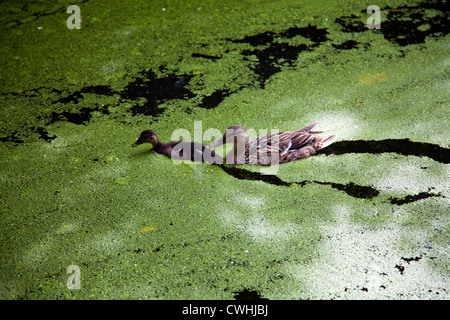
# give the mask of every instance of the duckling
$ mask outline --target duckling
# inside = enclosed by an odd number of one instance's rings
[[[280,164],[290,162],[298,159],[307,158],[313,155],[319,150],[324,148],[330,145],[337,139],[337,135],[333,135],[317,136],[318,133],[323,133],[323,131],[312,131],[313,127],[317,125],[317,121],[304,128],[299,130],[272,134],[258,137],[249,142],[246,129],[242,126],[238,125],[234,125],[227,128],[225,133],[221,139],[209,144],[209,148],[214,148],[227,143],[234,143],[233,149],[226,155],[226,162],[234,164],[269,165]]]
[[[161,143],[156,133],[152,130],[144,130],[140,135],[136,142],[131,146],[135,147],[144,143],[149,143],[153,145],[153,150],[159,154],[162,154],[169,157],[169,158],[181,160],[188,160],[198,162],[206,162],[210,164],[223,164],[223,158],[208,147],[200,143],[183,141],[172,141],[168,143]]]

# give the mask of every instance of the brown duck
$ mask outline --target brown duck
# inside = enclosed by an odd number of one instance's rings
[[[247,132],[243,126],[235,125],[228,127],[221,140],[215,141],[208,146],[214,148],[224,144],[230,143],[234,144],[233,149],[226,155],[226,162],[234,164],[269,165],[280,164],[308,157],[315,154],[315,152],[328,146],[336,140],[337,135],[330,135],[318,136],[317,133],[323,133],[323,131],[312,131],[313,127],[317,125],[317,122],[299,130],[272,134],[258,137],[249,142]]]
[[[223,164],[223,158],[208,147],[200,143],[183,141],[172,141],[168,143],[161,143],[156,133],[152,130],[144,130],[140,135],[140,136],[133,145],[133,147],[145,143],[149,143],[153,145],[153,150],[159,154],[162,154],[170,158],[180,160],[187,160],[199,162],[206,162],[212,164]]]

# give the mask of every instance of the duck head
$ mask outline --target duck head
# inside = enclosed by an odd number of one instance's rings
[[[227,128],[222,138],[210,144],[209,145],[210,148],[215,148],[228,143],[232,143],[236,146],[238,144],[242,143],[246,145],[248,141],[248,137],[246,129],[242,126],[238,125],[234,125]]]
[[[159,142],[159,140],[157,134],[152,130],[144,130],[140,135],[140,136],[137,140],[132,146],[135,147],[138,145],[145,143],[150,143],[154,146],[158,144]]]

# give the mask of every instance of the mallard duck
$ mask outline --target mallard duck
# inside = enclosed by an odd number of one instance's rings
[[[173,159],[194,161],[199,162],[203,161],[212,164],[223,164],[223,158],[208,147],[200,143],[183,141],[172,141],[168,143],[161,143],[156,133],[152,130],[144,130],[140,135],[136,142],[131,146],[135,147],[144,143],[149,143],[153,145],[153,150],[158,153],[165,155]]]
[[[221,139],[209,144],[209,148],[214,148],[227,143],[234,143],[233,149],[226,155],[226,162],[234,164],[269,165],[280,164],[308,157],[315,154],[317,150],[323,149],[333,143],[337,137],[336,135],[330,135],[318,136],[317,133],[323,133],[323,131],[311,131],[313,127],[317,125],[317,122],[299,130],[272,134],[258,137],[249,142],[246,129],[242,126],[238,125],[234,125],[227,128],[225,133]]]

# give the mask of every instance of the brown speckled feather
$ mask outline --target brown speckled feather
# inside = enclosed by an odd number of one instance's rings
[[[313,123],[308,126],[299,130],[272,134],[258,137],[247,143],[248,140],[245,128],[235,125],[228,128],[227,131],[222,139],[222,143],[218,140],[209,146],[215,147],[225,142],[229,143],[228,136],[230,132],[237,132],[233,137],[236,145],[245,143],[244,152],[241,154],[234,149],[229,153],[233,155],[233,164],[271,165],[284,163],[308,157],[315,154],[317,150],[319,150],[331,144],[338,137],[335,135],[317,136],[316,133],[321,133],[324,131],[310,131],[318,123]]]

